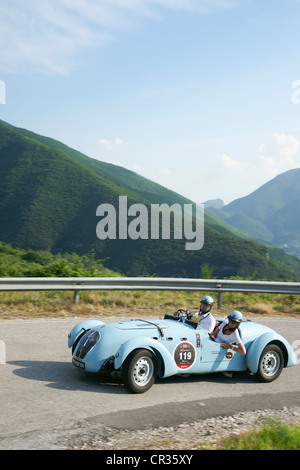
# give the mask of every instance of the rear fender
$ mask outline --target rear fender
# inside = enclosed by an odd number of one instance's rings
[[[115,369],[119,369],[122,365],[125,360],[131,352],[137,349],[146,349],[154,353],[158,360],[160,359],[163,363],[163,367],[160,367],[158,371],[160,377],[166,377],[170,376],[175,375],[178,371],[177,367],[172,356],[162,343],[148,337],[140,337],[138,338],[131,339],[122,344],[117,353],[115,357],[114,365]]]
[[[75,343],[81,334],[84,333],[89,330],[98,326],[105,324],[104,322],[97,320],[86,320],[76,325],[71,331],[68,336],[68,347],[71,348]]]
[[[247,352],[246,359],[247,366],[251,372],[256,373],[258,369],[259,361],[262,352],[267,345],[271,343],[275,344],[281,348],[283,354],[284,360],[284,367],[289,367],[294,365],[297,363],[295,354],[292,348],[286,339],[274,332],[265,333],[253,341],[249,348]]]

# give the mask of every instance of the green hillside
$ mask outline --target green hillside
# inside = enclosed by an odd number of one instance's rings
[[[285,250],[288,253],[300,257],[300,168],[285,172],[279,175],[259,188],[248,196],[238,199],[225,206],[221,209],[209,209],[216,215],[231,225],[257,238],[268,242]]]
[[[8,130],[5,125],[0,125],[0,220],[1,240],[26,249],[37,249],[58,251],[63,248],[64,238],[68,235],[68,247],[76,252],[76,247],[87,252],[95,236],[95,215],[96,207],[103,202],[118,204],[118,195],[122,193],[123,189],[99,175],[96,174],[61,151],[50,148],[33,139],[24,137],[13,130]],[[93,226],[93,237],[90,231]]]
[[[127,194],[130,194],[134,197],[138,198],[141,202],[150,204],[164,202],[169,204],[176,203],[184,204],[193,202],[180,195],[125,168],[108,163],[99,161],[91,158],[81,153],[54,139],[36,134],[25,129],[17,128],[0,120],[4,124],[11,129],[16,131],[23,136],[28,137],[44,145],[53,149],[60,150],[88,168],[96,174],[101,176],[121,187],[126,188]]]
[[[93,249],[97,258],[102,259],[105,267],[129,276],[151,275],[166,276],[201,277],[207,267],[213,276],[219,278],[233,276],[252,277],[260,279],[283,280],[300,279],[300,261],[284,254],[281,250],[270,249],[253,241],[242,238],[243,234],[207,211],[205,215],[205,236],[204,247],[199,251],[185,251],[185,240],[141,240],[99,240],[96,235],[96,208],[103,203],[112,204],[117,210],[120,195],[127,196],[129,205],[142,202],[148,209],[152,203],[180,204],[189,203],[187,199],[126,169],[91,159],[55,140],[35,134],[24,129],[19,129],[0,121],[0,240],[24,250],[41,250],[53,253],[76,253],[81,256]]]

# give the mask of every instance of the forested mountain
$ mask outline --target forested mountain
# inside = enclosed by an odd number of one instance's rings
[[[186,204],[192,202],[181,196],[124,168],[92,159],[51,138],[40,136],[24,129],[18,129],[0,120],[0,241],[25,250],[41,250],[56,253],[75,253],[82,255],[94,250],[97,258],[103,259],[104,266],[128,276],[150,275],[165,276],[201,277],[208,266],[212,276],[221,278],[231,276],[252,277],[262,279],[283,280],[300,278],[300,261],[285,254],[280,250],[249,240],[240,232],[210,213],[205,213],[205,232],[204,245],[201,250],[186,251],[185,240],[141,239],[113,239],[99,240],[96,234],[97,218],[96,211],[100,204],[111,204],[118,212],[119,196],[127,196],[128,205],[143,204],[150,210],[150,204]]]
[[[286,172],[279,175],[256,190],[247,196],[236,200],[225,206],[220,209],[209,207],[209,210],[222,219],[237,228],[250,234],[258,239],[264,240],[272,244],[285,250],[288,253],[300,257],[300,167]]]

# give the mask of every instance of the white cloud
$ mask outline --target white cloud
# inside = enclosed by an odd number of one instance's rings
[[[159,175],[168,176],[171,174],[170,170],[166,168],[160,168],[159,167],[158,172]]]
[[[206,13],[210,13],[217,10],[237,7],[241,0],[11,0],[7,1],[3,0],[0,3],[0,71],[9,72],[21,72],[29,68],[40,73],[61,74],[67,74],[76,63],[79,52],[85,48],[91,46],[103,45],[115,40],[117,33],[121,31],[129,31],[140,16],[160,20],[166,9],[173,9]]]
[[[241,168],[241,164],[237,161],[233,159],[226,154],[225,153],[220,155],[219,154],[219,159],[224,167],[231,170],[239,169]]]
[[[100,139],[98,142],[102,145],[107,146],[105,147],[111,146],[111,141],[106,139]]]
[[[125,142],[119,138],[117,138],[113,140],[103,139],[98,140],[98,144],[99,143],[107,149],[111,150],[112,149],[116,147],[118,147],[124,144]]]
[[[274,133],[273,136],[275,140],[278,145],[280,155],[282,156],[284,161],[288,163],[294,163],[294,158],[295,154],[297,154],[299,150],[299,141],[293,136],[289,135]]]
[[[226,153],[218,155],[218,159],[220,171],[215,171],[215,177],[214,184],[221,187],[225,178],[227,182],[234,181],[234,187],[241,195],[244,191],[249,193],[269,180],[288,170],[300,167],[300,142],[296,136],[282,132],[274,132],[263,136],[263,141],[257,144],[256,151],[253,148],[253,153],[251,156],[251,148],[245,149],[246,157],[241,155],[238,162]],[[233,197],[239,197],[238,193]]]
[[[287,170],[299,167],[300,163],[300,141],[294,136],[281,133],[274,133],[265,137],[265,142],[261,143],[258,148],[258,159],[262,166],[261,169],[267,173],[271,178]]]
[[[116,146],[120,146],[124,144],[124,141],[119,138],[116,138],[115,140],[115,144]]]

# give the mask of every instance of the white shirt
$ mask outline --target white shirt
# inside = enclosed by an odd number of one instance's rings
[[[202,328],[203,327],[208,333],[212,333],[215,327],[217,322],[211,314],[210,312],[203,314],[201,313],[199,317],[199,312],[193,316],[193,320],[198,321],[198,322]]]
[[[230,334],[229,335],[225,335],[223,332],[223,328],[228,324],[228,320],[224,320],[218,328],[220,329],[220,330],[215,339],[217,343],[234,343],[238,344],[241,343],[241,339],[239,334],[238,329],[237,329]]]

